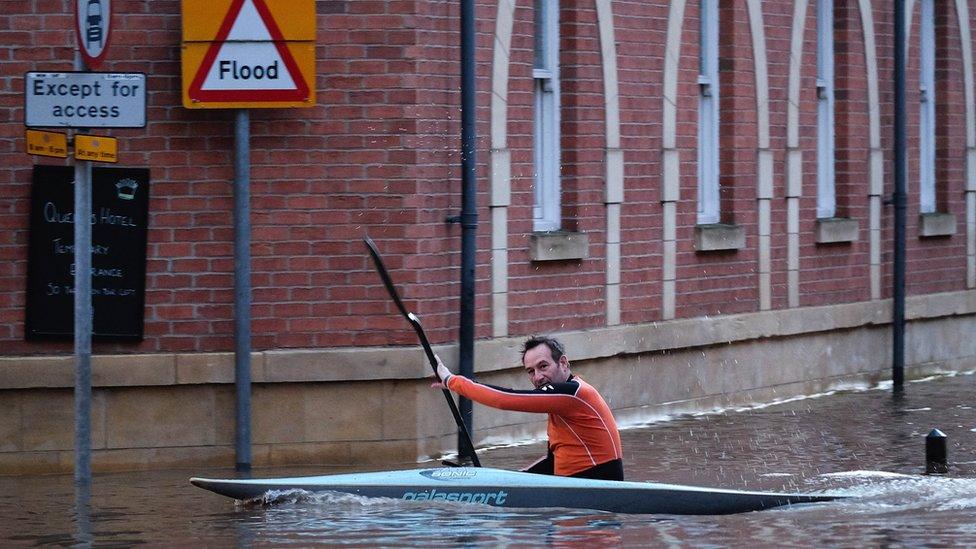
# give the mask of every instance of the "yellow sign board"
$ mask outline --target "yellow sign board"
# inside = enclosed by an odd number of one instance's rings
[[[67,135],[62,133],[27,129],[26,134],[27,154],[63,158],[67,158],[68,154]]]
[[[253,19],[255,11],[260,18],[264,10],[280,31],[280,40],[289,41],[316,41],[316,17],[314,0],[263,0],[259,2],[252,0],[182,0],[182,42],[215,42],[222,26],[233,8],[238,12],[244,12],[245,19]],[[269,39],[257,34],[260,30],[241,29],[243,35],[235,34],[234,39],[258,41]]]
[[[117,139],[112,137],[76,134],[74,138],[74,155],[76,159],[81,160],[116,163],[118,159],[117,154],[118,148]]]
[[[183,29],[182,60],[183,104],[186,108],[254,108],[315,107],[315,0],[182,0]]]

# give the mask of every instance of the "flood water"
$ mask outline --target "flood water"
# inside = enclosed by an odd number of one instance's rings
[[[841,492],[855,497],[846,500],[725,516],[630,515],[562,509],[504,510],[472,505],[454,506],[324,495],[285,499],[270,505],[247,507],[188,485],[188,476],[233,477],[232,469],[95,475],[89,506],[76,507],[72,476],[0,477],[0,546],[130,546],[139,544],[181,546],[353,545],[358,546],[639,546],[643,547],[812,546],[933,547],[976,546],[976,375],[966,372],[907,384],[904,395],[896,399],[886,387],[854,389],[771,405],[674,418],[622,431],[628,479],[746,489],[813,492]],[[949,475],[923,475],[925,436],[934,427],[949,435]],[[515,470],[543,452],[539,443],[480,452],[483,465]],[[254,476],[328,474],[339,469],[254,470]]]

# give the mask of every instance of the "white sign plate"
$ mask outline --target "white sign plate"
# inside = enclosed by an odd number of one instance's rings
[[[29,127],[100,128],[139,128],[146,126],[146,78],[144,73],[69,72],[27,72],[25,76],[25,125]]]

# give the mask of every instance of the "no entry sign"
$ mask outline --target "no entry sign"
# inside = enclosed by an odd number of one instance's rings
[[[95,69],[100,66],[107,53],[111,27],[111,0],[76,0],[76,29],[81,54],[88,68]]]

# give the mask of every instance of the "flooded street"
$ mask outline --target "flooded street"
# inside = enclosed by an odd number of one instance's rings
[[[904,396],[894,397],[888,387],[854,390],[748,409],[680,417],[622,431],[627,479],[757,490],[843,493],[854,497],[841,501],[725,516],[626,515],[591,511],[497,509],[473,505],[455,506],[326,495],[286,499],[270,505],[247,507],[188,485],[189,476],[233,477],[232,470],[199,470],[95,475],[89,512],[77,513],[71,476],[0,477],[0,546],[155,545],[265,546],[269,545],[450,546],[544,545],[563,546],[842,546],[976,546],[976,375],[969,373],[907,384]],[[923,476],[925,436],[934,427],[949,435],[949,475]],[[517,469],[544,452],[541,443],[488,450],[479,454],[485,466]],[[339,469],[255,470],[254,476],[328,474]]]

